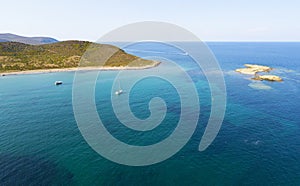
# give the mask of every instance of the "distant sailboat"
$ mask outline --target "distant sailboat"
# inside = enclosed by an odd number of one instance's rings
[[[119,82],[119,89],[114,93],[117,95],[119,95],[123,93],[123,89],[122,91],[120,84],[120,80]]]

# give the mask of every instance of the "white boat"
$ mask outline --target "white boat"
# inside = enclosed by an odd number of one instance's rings
[[[123,90],[121,89],[120,82],[119,83],[119,90],[118,90],[114,93],[117,95],[119,95],[123,93]]]
[[[61,81],[55,81],[55,85],[60,85],[64,82]]]
[[[117,95],[119,95],[123,93],[123,90],[121,89],[119,90],[118,90],[114,93]]]

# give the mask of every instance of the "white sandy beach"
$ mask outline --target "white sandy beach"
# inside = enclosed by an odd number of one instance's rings
[[[0,76],[17,75],[31,74],[35,74],[50,73],[59,72],[86,71],[98,71],[96,70],[103,71],[108,71],[127,70],[141,70],[155,67],[159,65],[161,63],[157,61],[151,65],[149,65],[138,67],[123,66],[117,67],[80,67],[68,68],[50,69],[44,69],[32,70],[24,71],[6,72],[0,73]]]

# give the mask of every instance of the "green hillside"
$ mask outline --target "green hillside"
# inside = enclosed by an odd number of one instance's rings
[[[134,66],[138,67],[142,66],[151,65],[155,62],[149,60],[145,60],[133,55],[125,53],[123,50],[111,45],[93,43],[85,41],[64,41],[55,43],[42,45],[31,45],[15,42],[4,42],[0,43],[0,72],[18,71],[42,69],[67,68],[74,67],[78,67],[80,60],[81,60],[80,66],[99,66],[100,63],[104,66],[114,67],[125,66]],[[114,54],[111,56],[108,54]],[[133,64],[132,61],[136,61]]]

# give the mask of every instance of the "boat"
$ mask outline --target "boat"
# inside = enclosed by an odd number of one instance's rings
[[[61,81],[55,81],[55,85],[60,85],[64,82]]]
[[[117,95],[119,95],[123,93],[123,90],[121,89],[120,82],[119,83],[119,90],[118,90],[114,93]]]
[[[123,90],[121,89],[119,90],[118,90],[114,93],[117,95],[119,95],[123,93]]]

